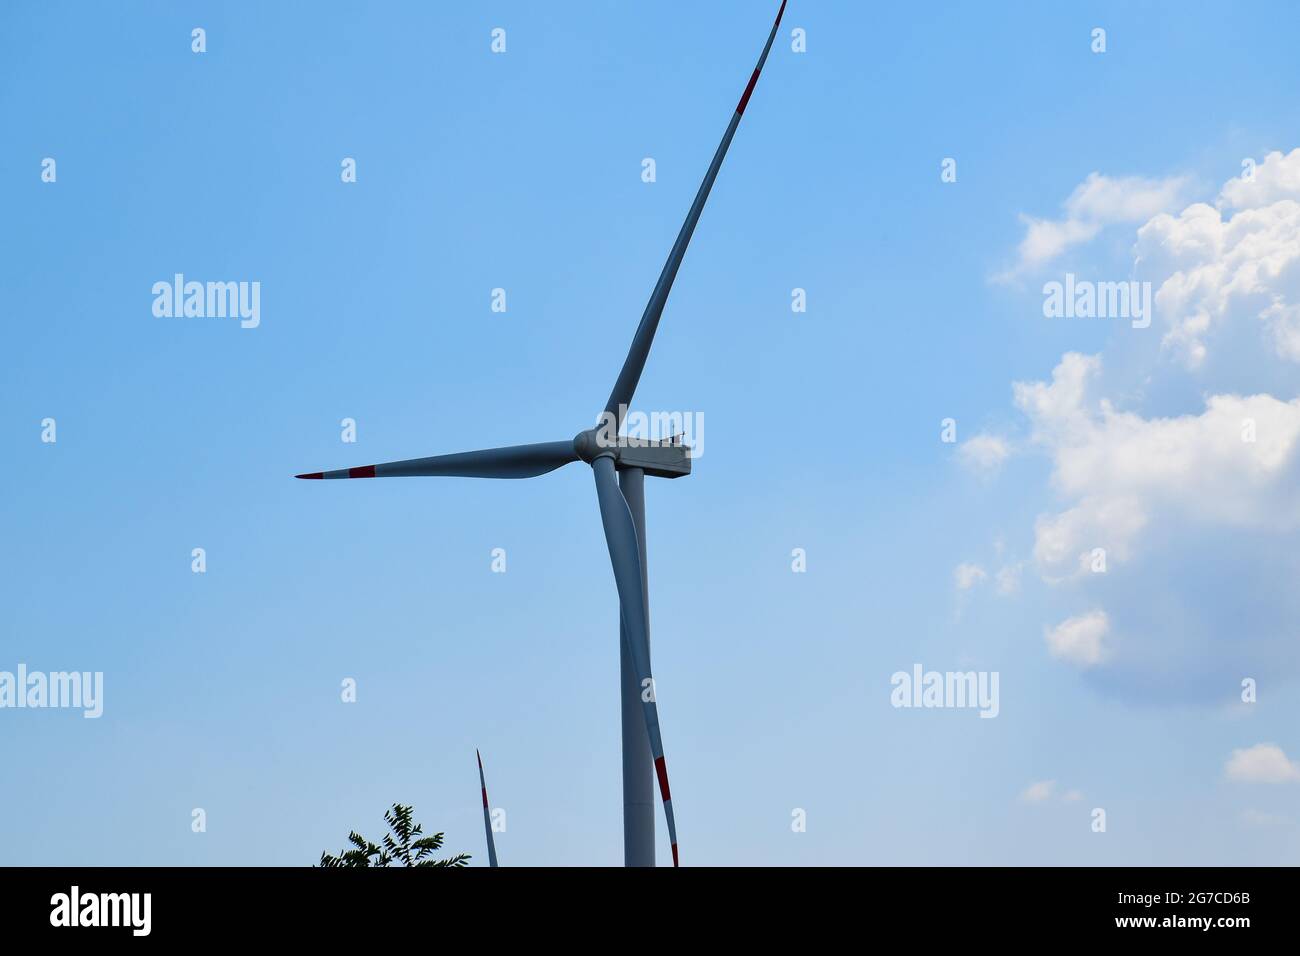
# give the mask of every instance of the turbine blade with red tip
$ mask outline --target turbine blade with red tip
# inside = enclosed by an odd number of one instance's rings
[[[476,748],[480,779],[484,820],[490,867],[498,867],[497,859],[491,822],[489,805],[481,756]]]
[[[549,472],[578,459],[571,440],[497,448],[398,461],[338,470],[295,475],[301,479],[337,479],[416,476],[514,479],[534,477]]]
[[[674,866],[679,866],[677,837],[648,650],[647,616],[639,547],[634,520],[618,483],[614,458],[602,455],[592,462],[604,530],[620,601],[626,640],[642,690],[643,711],[666,819]]]
[[[646,362],[655,333],[676,275],[719,170],[773,44],[787,1],[782,0],[777,16],[756,67],[740,99],[658,279],[635,334],[628,354],[605,407],[606,414],[617,416],[616,421],[622,426],[623,408],[630,404]]]

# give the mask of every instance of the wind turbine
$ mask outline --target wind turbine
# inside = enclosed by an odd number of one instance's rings
[[[600,512],[620,603],[620,658],[625,866],[653,866],[655,861],[652,766],[663,803],[674,866],[679,865],[677,837],[650,662],[643,476],[677,478],[691,473],[690,449],[674,440],[631,440],[619,435],[643,370],[666,300],[713,184],[773,44],[787,1],[783,0],[763,51],[738,103],[653,290],[600,419],[602,426],[582,431],[571,440],[511,446],[296,475],[303,480],[427,476],[517,479],[538,476],[579,460],[592,466]]]

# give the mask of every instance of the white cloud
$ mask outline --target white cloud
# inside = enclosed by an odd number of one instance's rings
[[[1094,666],[1104,661],[1110,652],[1105,640],[1109,633],[1110,623],[1106,611],[1098,609],[1079,616],[1072,617],[1045,631],[1045,639],[1051,654],[1055,657],[1086,668]]]
[[[1058,794],[1057,780],[1045,780],[1033,782],[1018,795],[1019,802],[1037,804],[1047,802],[1055,797],[1061,802],[1070,803],[1077,802],[1083,799],[1083,793],[1077,789],[1071,789]]]
[[[1036,437],[1040,439],[1052,439],[1072,429],[1077,431],[1087,424],[1088,414],[1084,407],[1090,379],[1096,376],[1101,366],[1100,356],[1087,356],[1074,352],[1064,354],[1052,373],[1052,382],[1013,383],[1013,393],[1016,405],[1029,416],[1035,427]]]
[[[987,578],[987,573],[979,565],[971,563],[962,563],[954,570],[954,579],[956,586],[959,590],[968,590]]]
[[[1300,780],[1300,767],[1290,760],[1278,745],[1270,743],[1261,743],[1248,748],[1234,750],[1225,766],[1225,774],[1228,780],[1246,783],[1282,783]]]
[[[1261,163],[1257,164],[1253,181],[1248,181],[1239,176],[1227,182],[1221,190],[1219,206],[1241,209],[1262,207],[1283,199],[1300,197],[1300,147],[1285,155],[1279,151],[1271,151]]]
[[[1139,177],[1109,177],[1093,172],[1075,188],[1063,205],[1065,216],[1059,220],[1041,219],[1021,214],[1021,221],[1026,225],[1026,233],[1017,250],[1017,264],[996,279],[1006,280],[1042,265],[1058,256],[1069,248],[1090,241],[1107,225],[1143,221],[1178,204],[1189,182],[1186,177],[1151,179]]]
[[[1300,148],[1288,154],[1272,153],[1257,167],[1254,181],[1230,180],[1210,202],[1194,203],[1173,214],[1158,208],[1184,184],[1150,179],[1144,187],[1092,176],[1070,196],[1055,230],[1038,230],[1021,267],[1067,250],[1095,224],[1150,214],[1135,232],[1133,277],[1157,287],[1155,318],[1165,336],[1115,327],[1106,357],[1066,351],[1046,381],[1013,382],[1014,402],[1025,417],[1028,435],[1014,442],[1016,454],[1042,453],[1050,464],[1050,499],[1035,519],[1032,567],[1077,605],[1099,609],[1046,631],[1051,653],[1089,669],[1088,682],[1111,693],[1150,700],[1218,700],[1223,673],[1248,673],[1265,666],[1276,680],[1300,674],[1293,625],[1300,615],[1300,480],[1300,401],[1293,363],[1300,362]],[[1093,549],[1105,549],[1106,573],[1089,573]]]
[[[1101,230],[1101,223],[1086,223],[1070,220],[1059,221],[1036,219],[1022,214],[1021,219],[1026,228],[1026,234],[1018,248],[1018,263],[1010,274],[1026,271],[1054,259],[1068,248],[1091,240]]]
[[[998,594],[1005,596],[1018,593],[1020,585],[1022,566],[1019,562],[1011,565],[1007,565],[999,569],[996,574],[996,589]]]
[[[1108,400],[1088,401],[1089,387],[1101,369],[1100,357],[1067,353],[1053,371],[1052,382],[1014,383],[1015,402],[1030,419],[1033,441],[1048,452],[1053,464],[1052,485],[1070,504],[1060,512],[1038,516],[1035,529],[1035,558],[1044,574],[1077,574],[1083,557],[1097,547],[1106,548],[1108,561],[1129,559],[1137,538],[1159,514],[1180,521],[1236,529],[1290,530],[1300,527],[1300,398],[1286,403],[1267,395],[1210,395],[1201,413],[1162,418],[1145,418],[1136,413],[1117,410]],[[1247,422],[1253,423],[1254,441],[1243,440]]]
[[[963,464],[974,471],[986,474],[992,474],[998,471],[1010,454],[1010,447],[1006,440],[998,436],[987,434],[978,434],[961,445],[958,450],[959,457]]]
[[[1084,497],[1079,505],[1054,515],[1041,515],[1036,519],[1034,556],[1045,576],[1051,579],[1085,572],[1090,565],[1092,548],[1099,547],[1105,549],[1108,556],[1124,559],[1128,557],[1132,541],[1148,521],[1139,500],[1130,497],[1110,499],[1099,496]]]
[[[1067,215],[1071,221],[1092,221],[1107,224],[1143,221],[1178,203],[1190,181],[1187,176],[1153,179],[1134,176],[1113,178],[1092,172],[1073,192],[1065,204]]]
[[[1287,155],[1274,151],[1257,167],[1253,183],[1237,178],[1225,183],[1215,204],[1195,203],[1176,215],[1158,214],[1139,229],[1135,250],[1138,264],[1161,282],[1155,297],[1156,312],[1167,327],[1162,344],[1191,368],[1202,366],[1208,355],[1211,341],[1233,322],[1249,321],[1261,329],[1278,357],[1300,363],[1300,148]]]
[[[1019,798],[1022,802],[1031,803],[1040,803],[1050,798],[1055,788],[1056,780],[1046,780],[1032,783],[1020,794]]]

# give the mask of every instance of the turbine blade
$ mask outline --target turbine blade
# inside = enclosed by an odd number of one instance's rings
[[[592,464],[604,530],[620,601],[626,641],[641,685],[643,710],[666,819],[674,866],[679,864],[676,830],[650,664],[646,628],[646,607],[638,541],[632,516],[618,484],[613,457],[603,456],[595,459]]]
[[[677,272],[720,167],[770,51],[787,1],[782,0],[776,19],[758,62],[738,104],[672,248],[644,312],[628,353],[605,408],[606,413],[617,416],[617,424],[622,425],[623,407],[630,404],[645,365],[656,330]]]
[[[487,794],[482,760],[478,750],[476,749],[481,787],[484,821],[490,867],[498,867],[498,863],[491,824],[489,804]]]
[[[338,470],[295,475],[299,479],[334,479],[418,476],[469,477],[508,479],[530,478],[549,472],[578,459],[571,440],[481,450],[399,461]]]

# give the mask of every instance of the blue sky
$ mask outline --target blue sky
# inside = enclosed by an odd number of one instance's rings
[[[589,426],[608,393],[656,276],[766,36],[776,5],[430,4],[6,4],[0,15],[0,202],[8,309],[0,379],[2,468],[0,669],[103,671],[104,716],[87,721],[75,710],[0,710],[0,862],[20,864],[309,864],[398,801],[485,863],[474,747],[483,749],[503,865],[621,862],[617,604],[588,468],[579,464],[531,481],[293,482],[293,473],[563,437]],[[706,446],[688,480],[647,484],[653,658],[684,864],[1293,863],[1300,852],[1298,654],[1294,600],[1297,365],[1291,339],[1300,172],[1293,10],[1286,4],[1001,4],[928,8],[793,1],[677,279],[636,398],[641,408],[702,414]],[[1095,280],[1149,280],[1158,291],[1155,322],[1044,319],[1042,284],[1070,272]],[[891,674],[914,666],[1000,673],[1000,715],[891,707]],[[261,323],[154,316],[151,286],[180,272],[193,279],[261,282]],[[1258,418],[1259,445],[1224,445],[1224,428]],[[1096,544],[1108,547],[1104,578],[1069,565]],[[1197,245],[1211,211],[1228,237]],[[1260,164],[1256,182],[1235,188],[1247,156]],[[1233,216],[1265,244],[1236,243]],[[1258,681],[1257,703],[1238,701],[1244,677]],[[357,183],[340,182],[342,158],[356,158]],[[492,549],[506,548],[508,572],[491,573]],[[207,53],[191,52],[192,28],[207,30]],[[356,419],[357,443],[341,442],[341,419]],[[343,679],[357,680],[357,703],[340,702]],[[957,443],[940,441],[942,419],[956,419]],[[791,289],[806,289],[807,312],[791,312]],[[494,27],[506,29],[506,53],[489,51]]]

